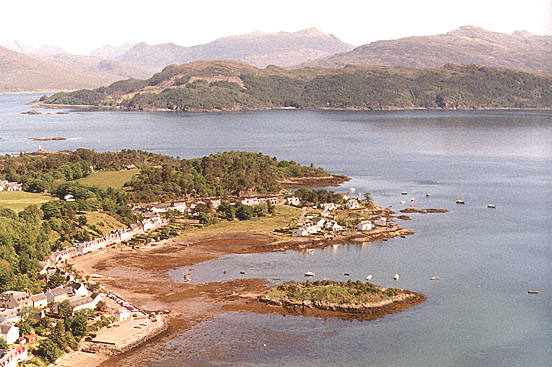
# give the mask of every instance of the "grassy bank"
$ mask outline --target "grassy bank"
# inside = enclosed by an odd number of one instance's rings
[[[76,180],[80,184],[88,186],[95,186],[105,190],[109,187],[113,188],[118,189],[122,188],[123,184],[129,181],[136,175],[141,171],[138,169],[131,169],[133,170],[111,171],[105,171],[95,172],[86,177]]]
[[[43,203],[55,199],[54,197],[48,194],[32,193],[25,192],[19,191],[14,191],[10,192],[0,192],[0,207],[10,209],[18,212],[22,210],[28,206],[35,204],[39,206]]]

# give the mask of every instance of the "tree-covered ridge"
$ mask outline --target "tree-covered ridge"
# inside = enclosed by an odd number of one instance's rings
[[[161,168],[147,167],[128,184],[133,189],[128,193],[133,201],[140,201],[165,200],[186,197],[211,196],[226,196],[246,193],[265,194],[278,192],[280,188],[280,181],[289,177],[317,177],[329,175],[321,168],[302,166],[293,161],[278,161],[276,157],[271,157],[258,153],[231,151],[188,160],[184,159],[170,164],[166,164]]]
[[[538,74],[493,67],[474,65],[463,66],[448,64],[442,68],[424,69],[405,67],[375,67],[355,65],[338,69],[306,67],[301,69],[287,70],[272,66],[262,69],[230,61],[203,61],[180,65],[170,65],[146,81],[131,79],[93,90],[82,90],[40,98],[46,104],[57,104],[109,106],[131,110],[161,109],[178,111],[259,109],[289,107],[309,109],[325,108],[348,109],[429,108],[548,108],[552,105],[552,77],[547,74]]]
[[[174,158],[139,150],[123,150],[119,152],[107,152],[101,153],[86,149],[78,149],[72,152],[66,151],[43,154],[23,154],[13,157],[8,155],[0,157],[0,177],[9,181],[22,182],[24,191],[35,192],[52,191],[52,184],[57,180],[71,181],[87,176],[94,170],[119,170],[131,165],[141,168],[149,165],[158,166],[165,163],[178,161]]]

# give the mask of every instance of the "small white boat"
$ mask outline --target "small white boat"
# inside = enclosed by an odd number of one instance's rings
[[[306,249],[305,253],[306,252],[308,254],[313,254],[314,252],[314,250],[312,249]]]
[[[415,200],[415,199],[413,196],[411,199],[411,202],[414,202]]]
[[[315,276],[315,273],[310,271],[306,272],[304,274],[305,277],[311,277]]]
[[[366,278],[367,281],[370,281],[372,279],[373,275],[371,274],[369,274]]]
[[[488,203],[487,208],[495,208],[497,207],[493,204],[489,204]]]
[[[428,192],[426,192],[425,196],[428,197],[430,196],[430,193]]]
[[[405,191],[401,192],[401,195],[405,195],[409,194]]]
[[[333,248],[338,248],[339,246],[339,244],[333,244],[333,246],[332,244]]]
[[[456,204],[465,204],[464,200],[456,200]]]
[[[439,276],[433,276],[429,279],[432,280],[439,280]]]
[[[399,280],[399,274],[397,273],[396,272],[393,278],[395,281]]]
[[[400,204],[404,205],[406,202],[405,200],[402,200],[401,199]]]

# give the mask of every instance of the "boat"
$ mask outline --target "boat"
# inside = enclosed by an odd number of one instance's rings
[[[345,271],[344,276],[350,276],[350,274],[346,272]]]
[[[372,279],[373,275],[371,274],[369,274],[366,278],[367,281],[370,281]]]
[[[415,199],[413,196],[411,199],[411,202],[414,202],[415,200]]]
[[[404,191],[400,193],[402,194],[400,195],[407,195],[408,193]]]
[[[433,276],[429,279],[432,280],[439,280],[440,279],[439,276]]]
[[[194,267],[190,267],[190,268],[188,269],[192,271],[196,269]]]
[[[430,196],[430,193],[428,192],[426,192],[425,196],[428,197]]]
[[[400,204],[404,204],[403,205],[407,202],[405,200],[401,200],[400,203]]]
[[[334,249],[335,248],[339,247],[339,244],[334,244],[332,245]]]
[[[495,208],[497,207],[493,204],[489,204],[488,203],[487,208]]]
[[[240,274],[245,274],[245,271],[240,271]]]
[[[315,276],[315,273],[310,271],[306,272],[304,274],[305,277],[311,277]]]
[[[398,273],[395,273],[394,277],[392,278],[396,281],[400,280],[399,279],[399,277]]]
[[[312,249],[306,249],[306,253],[309,254],[315,253],[314,252],[314,250]]]
[[[465,204],[464,200],[456,200],[456,204]]]
[[[540,294],[540,291],[538,290],[529,290],[528,293],[531,294]]]

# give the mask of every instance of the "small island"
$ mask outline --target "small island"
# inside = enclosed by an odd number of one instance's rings
[[[422,303],[427,299],[424,295],[406,290],[395,288],[384,288],[368,282],[352,281],[343,282],[327,280],[299,282],[291,281],[269,288],[264,295],[259,296],[259,301],[269,305],[282,307],[291,313],[311,314],[315,316],[333,316],[342,317],[348,314],[360,319],[375,319],[392,313],[399,312],[418,304]]]
[[[60,141],[67,140],[67,138],[65,137],[31,137],[33,138],[28,138],[34,141]]]

